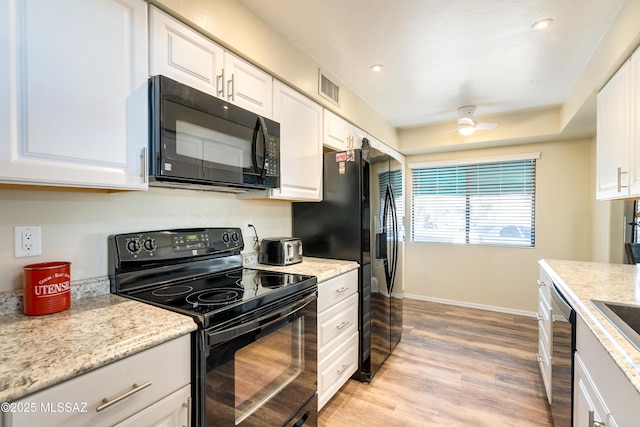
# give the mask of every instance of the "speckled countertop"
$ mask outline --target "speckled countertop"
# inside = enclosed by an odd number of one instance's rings
[[[576,311],[584,320],[610,355],[640,393],[640,352],[621,335],[618,331],[589,301],[593,299],[614,302],[635,304],[640,305],[640,266],[620,264],[614,264],[553,260],[540,260],[540,264],[559,287]]]
[[[307,257],[303,257],[303,262],[283,267],[279,266],[266,265],[254,263],[243,265],[247,268],[285,272],[288,273],[310,275],[316,276],[319,284],[332,278],[358,268],[358,262]]]
[[[27,316],[19,313],[0,315],[0,402],[10,401],[55,384],[193,331],[197,326],[190,317],[114,295],[109,294],[72,301],[71,308],[63,312],[42,316]]]

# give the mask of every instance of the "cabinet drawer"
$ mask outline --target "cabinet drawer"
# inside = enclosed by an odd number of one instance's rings
[[[539,340],[539,344],[538,349],[537,358],[543,381],[543,383],[548,401],[551,402],[552,397],[551,392],[551,379],[552,373],[551,358],[549,350],[546,343],[542,340]]]
[[[331,350],[338,346],[348,337],[358,330],[358,294],[356,293],[327,310],[319,314],[318,321],[318,360],[322,361]]]
[[[318,312],[321,312],[341,301],[358,291],[358,270],[353,270],[349,272],[329,280],[318,285]]]
[[[19,400],[15,403],[27,404],[38,410],[31,413],[11,413],[5,420],[5,427],[30,425],[65,426],[81,425],[102,426],[111,426],[127,418],[190,383],[190,335],[186,335],[92,371]],[[103,398],[112,401],[137,387],[141,389],[140,390],[106,408],[98,410],[104,403]],[[77,404],[79,411],[55,411],[59,402]]]
[[[540,298],[538,306],[537,318],[539,326],[539,339],[545,342],[550,353],[552,353],[551,343],[552,325],[552,311],[550,306],[544,299]]]
[[[358,352],[358,333],[356,332],[319,365],[318,376],[318,409],[321,409],[342,386],[347,382],[350,377],[357,369],[358,364],[357,360]]]

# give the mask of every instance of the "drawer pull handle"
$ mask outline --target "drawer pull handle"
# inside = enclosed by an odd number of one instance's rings
[[[139,386],[137,384],[133,384],[133,389],[111,400],[105,398],[102,400],[103,404],[97,407],[95,411],[99,412],[115,404],[148,387],[153,383],[149,381]]]
[[[546,286],[546,283],[540,280],[537,280],[537,283],[539,287],[541,287]]]
[[[542,363],[543,361],[543,359],[539,353],[536,353],[536,358],[538,363]]]
[[[536,313],[535,316],[536,316],[536,320],[538,321],[545,320],[538,314],[540,313]]]
[[[348,290],[350,288],[346,287],[342,287],[336,290],[337,293],[342,293]]]
[[[350,324],[352,322],[349,322],[343,321],[341,324],[336,326],[336,328],[340,330],[344,328]]]
[[[351,365],[350,363],[345,365],[344,365],[341,367],[342,368],[337,370],[338,375],[342,375]]]

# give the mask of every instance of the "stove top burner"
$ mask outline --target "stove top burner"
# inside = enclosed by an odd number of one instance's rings
[[[177,296],[185,294],[193,291],[193,287],[186,285],[173,285],[171,286],[167,286],[154,290],[152,293],[154,296],[163,297]]]
[[[196,307],[200,305],[223,306],[238,301],[242,295],[242,291],[225,288],[219,288],[215,289],[207,289],[191,293],[186,297],[186,301]]]

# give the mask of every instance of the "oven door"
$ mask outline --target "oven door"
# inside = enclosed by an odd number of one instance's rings
[[[270,188],[279,187],[279,127],[278,123],[162,76],[153,76],[151,80],[151,124],[152,155],[150,159],[151,176],[157,181],[182,181],[198,184],[224,185],[253,188]]]
[[[281,426],[286,424],[312,426],[317,426],[317,403],[315,398],[317,391],[317,293],[314,289],[312,294],[294,302],[280,302],[271,307],[268,314],[262,315],[253,322],[244,323],[233,328],[218,331],[204,330],[206,350],[203,354],[202,375],[200,375],[202,396],[200,414],[204,419],[201,425],[212,426],[241,426],[246,427]]]

